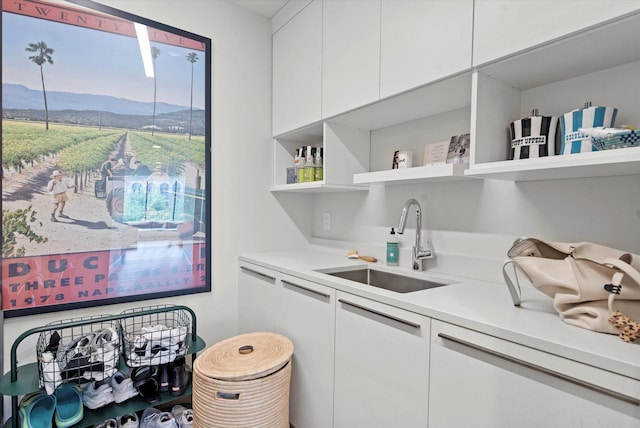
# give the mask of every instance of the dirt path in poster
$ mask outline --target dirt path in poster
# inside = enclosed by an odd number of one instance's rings
[[[39,235],[47,237],[48,241],[40,244],[23,239],[19,239],[19,245],[25,248],[27,256],[72,253],[120,248],[130,248],[139,241],[139,229],[118,223],[111,219],[104,199],[95,198],[93,183],[101,178],[97,170],[83,188],[71,189],[67,192],[69,199],[63,211],[70,219],[58,218],[59,222],[52,222],[50,218],[53,207],[52,198],[46,188],[52,172],[57,169],[55,157],[48,157],[39,162],[25,168],[19,173],[15,171],[5,172],[2,182],[2,210],[13,210],[31,207],[35,210],[37,221],[31,224],[33,231]],[[123,141],[114,156],[127,150],[128,141]],[[74,177],[64,176],[72,182]]]

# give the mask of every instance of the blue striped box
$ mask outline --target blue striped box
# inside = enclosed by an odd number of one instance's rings
[[[585,128],[602,127],[609,128],[614,126],[615,120],[617,113],[617,108],[601,106],[591,106],[588,102],[585,108],[574,110],[565,114],[560,118],[562,146],[559,154],[570,154],[597,151],[598,149],[592,143],[592,136],[579,132],[579,128]]]

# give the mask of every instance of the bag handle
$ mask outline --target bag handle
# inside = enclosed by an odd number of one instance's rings
[[[611,259],[605,259],[604,264],[615,268],[622,272],[615,272],[612,278],[611,285],[612,290],[607,289],[610,294],[608,300],[609,311],[613,313],[613,302],[616,296],[620,294],[622,288],[620,284],[624,275],[627,275],[636,285],[640,286],[640,273],[633,267],[631,265],[620,259],[609,258]]]
[[[618,269],[612,276],[611,284],[606,284],[604,287],[610,294],[608,298],[608,308],[611,315],[608,322],[620,330],[619,337],[624,341],[630,343],[640,339],[640,322],[631,319],[619,311],[613,311],[613,304],[615,297],[621,293],[622,289],[621,282],[625,274],[640,287],[640,272],[623,260],[617,259],[607,259],[604,263]]]
[[[502,270],[504,279],[510,293],[514,306],[520,306],[521,302],[521,289],[518,278],[516,266],[513,260],[507,260],[503,263]],[[506,268],[509,264],[513,265],[514,274],[516,281],[517,287],[516,291],[516,287],[507,273]]]

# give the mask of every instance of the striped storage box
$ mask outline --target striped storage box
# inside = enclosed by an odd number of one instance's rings
[[[617,108],[601,106],[591,106],[590,103],[586,103],[584,108],[575,110],[564,114],[560,119],[561,127],[562,141],[561,154],[570,154],[597,151],[597,148],[592,145],[592,136],[578,131],[581,128],[588,128],[603,127],[608,128],[613,127],[617,112]]]
[[[513,160],[552,156],[555,154],[555,141],[558,118],[550,116],[539,116],[535,109],[530,117],[514,121],[510,124],[511,144],[509,160]]]

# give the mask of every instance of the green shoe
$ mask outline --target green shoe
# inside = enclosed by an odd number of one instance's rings
[[[20,428],[52,428],[52,424],[54,413],[56,406],[56,397],[52,395],[48,395],[41,391],[26,394],[21,401],[19,406],[20,424]]]
[[[77,423],[83,419],[83,404],[81,392],[77,386],[71,385],[62,385],[55,390],[56,404],[55,419],[56,427],[59,428],[69,427]]]

